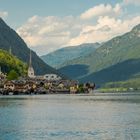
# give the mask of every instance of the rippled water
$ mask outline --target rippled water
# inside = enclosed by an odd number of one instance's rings
[[[123,95],[113,94],[107,94],[103,95],[99,93],[99,94],[93,96],[69,95],[59,95],[25,96],[0,96],[0,140],[56,140],[140,140],[140,94],[138,95],[127,94]]]

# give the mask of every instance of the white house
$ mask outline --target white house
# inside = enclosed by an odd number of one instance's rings
[[[45,74],[44,77],[45,80],[52,81],[57,81],[63,79],[61,77],[55,74]]]

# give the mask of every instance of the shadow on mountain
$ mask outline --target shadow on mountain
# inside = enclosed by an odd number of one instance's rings
[[[88,66],[86,65],[82,65],[79,64],[75,65],[71,65],[63,67],[64,68],[59,69],[59,73],[60,72],[68,76],[73,79],[75,79],[75,77],[78,77],[86,75],[89,71],[88,70]]]
[[[89,81],[94,82],[98,85],[101,85],[108,82],[120,81],[124,81],[129,79],[134,78],[134,76],[140,72],[140,59],[129,59],[131,60],[124,61],[122,62],[107,68],[97,72],[93,73],[88,76],[84,78],[79,80],[79,81],[84,82],[85,82]]]

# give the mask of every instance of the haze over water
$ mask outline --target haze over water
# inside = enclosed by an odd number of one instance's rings
[[[47,140],[82,140],[140,140],[140,95],[125,94],[125,95],[110,94],[104,95],[100,94],[95,96],[79,95],[53,95],[21,96],[0,96],[0,139],[5,140]]]

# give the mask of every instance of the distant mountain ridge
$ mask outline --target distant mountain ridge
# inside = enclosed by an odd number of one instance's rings
[[[20,36],[12,29],[1,19],[3,18],[0,18],[0,49],[7,50],[8,52],[11,47],[12,54],[16,56],[18,57],[16,58],[18,58],[24,62],[28,64],[29,60],[30,49],[28,48],[26,44]],[[52,73],[56,73],[59,74],[55,69],[46,64],[38,57],[36,53],[32,51],[32,61],[33,59],[32,63],[35,70],[35,73],[38,74]]]
[[[63,66],[63,67],[59,69],[60,71],[69,76],[70,76],[75,79],[79,79],[79,80],[84,82],[87,81],[94,81],[98,83],[99,84],[116,81],[122,80],[126,80],[130,78],[134,78],[137,74],[137,78],[139,76],[140,72],[140,66],[139,68],[140,62],[140,24],[136,26],[131,30],[131,31],[121,36],[116,37],[106,42],[89,55],[88,55],[84,57],[80,57],[71,61],[66,62]],[[84,67],[84,69],[80,69],[81,76],[79,73],[78,75],[78,69],[76,68],[80,66],[80,67]],[[131,68],[131,66],[136,68],[136,71]],[[132,69],[132,74],[128,73],[128,71],[131,71]],[[117,75],[117,79],[115,78]]]
[[[68,61],[75,59],[79,57],[88,55],[91,52],[96,51],[94,50],[100,46],[100,44],[98,43],[86,43],[88,44],[83,44],[76,46],[71,46],[60,49],[57,50],[53,52],[43,56],[41,56],[42,60],[45,60],[43,61],[47,63],[51,66],[57,68],[61,67],[62,64],[67,62]]]

